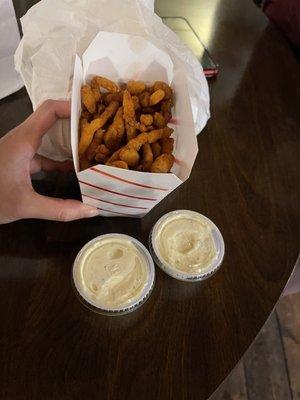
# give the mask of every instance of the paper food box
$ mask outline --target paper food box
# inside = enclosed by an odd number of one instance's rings
[[[103,216],[134,217],[142,217],[146,214],[189,177],[193,165],[198,151],[195,128],[186,79],[185,67],[175,68],[168,54],[143,37],[107,32],[99,32],[81,58],[76,56],[74,69],[72,94],[71,127],[71,139],[72,153],[76,172],[80,187],[83,202],[98,207]],[[79,124],[81,109],[81,85],[88,82],[96,75],[103,76],[119,83],[131,80],[140,80],[150,84],[156,81],[164,81],[172,86],[175,96],[175,105],[172,111],[173,117],[168,125],[174,129],[174,152],[175,162],[170,173],[152,173],[127,170],[99,164],[82,171],[79,170],[78,146]]]

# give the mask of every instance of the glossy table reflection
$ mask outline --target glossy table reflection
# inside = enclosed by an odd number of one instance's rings
[[[190,179],[143,219],[96,219],[65,224],[40,221],[22,221],[0,227],[0,357],[1,361],[0,384],[0,398],[5,400],[26,399],[103,399],[124,400],[207,399],[236,364],[258,333],[277,301],[292,271],[298,252],[299,185],[297,181],[299,169],[299,100],[300,83],[299,66],[286,43],[249,0],[160,1],[156,9],[163,16],[184,16],[189,20],[220,66],[219,78],[210,85],[212,118],[199,138],[199,153]],[[83,308],[72,291],[70,276],[73,260],[80,247],[90,239],[102,233],[117,232],[129,234],[146,244],[151,227],[160,216],[169,211],[180,208],[193,209],[206,215],[216,223],[224,235],[226,250],[224,264],[216,275],[202,284],[180,283],[157,270],[156,286],[151,297],[143,307],[130,315],[114,318],[97,315]],[[0,102],[1,135],[20,122],[31,112],[31,105],[24,89]],[[53,174],[35,182],[36,188],[45,194],[79,196],[77,184],[73,176]],[[33,2],[15,2],[19,16]]]

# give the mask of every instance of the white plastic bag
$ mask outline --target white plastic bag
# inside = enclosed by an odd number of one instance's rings
[[[34,109],[46,99],[63,99],[70,98],[75,54],[81,56],[99,31],[104,31],[136,35],[144,37],[158,47],[167,52],[176,68],[182,67],[186,73],[187,83],[192,109],[196,132],[201,132],[209,117],[209,96],[207,83],[201,65],[191,51],[161,20],[153,11],[153,0],[42,0],[30,9],[21,20],[24,35],[15,55],[15,66],[22,76]],[[44,136],[43,142],[39,151],[43,155],[58,160],[63,160],[71,157],[69,121],[58,121],[49,134]]]

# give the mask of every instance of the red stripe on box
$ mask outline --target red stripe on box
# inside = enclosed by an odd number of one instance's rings
[[[79,180],[80,183],[87,185],[100,190],[114,194],[125,197],[137,199],[142,200],[153,201],[157,201],[157,199],[142,197],[135,196],[127,194],[117,192],[104,188],[94,185],[90,183]]]
[[[136,215],[134,214],[125,213],[121,212],[115,212],[117,211],[108,210],[103,208],[95,207],[102,211],[106,212],[120,215],[131,216],[136,217]]]
[[[101,174],[126,183],[140,187],[150,189],[165,191],[169,191],[169,189],[162,188],[156,187],[151,186],[142,184],[122,178],[119,177],[108,173],[100,170],[94,167],[91,167],[90,170],[92,170]]]
[[[119,206],[127,208],[132,208],[136,209],[147,210],[147,208],[146,207],[142,207],[126,205],[105,200],[91,196],[86,194],[82,194],[82,196],[93,199],[97,201],[98,201],[110,204],[117,206]]]

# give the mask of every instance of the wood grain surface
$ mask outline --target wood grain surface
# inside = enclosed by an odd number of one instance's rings
[[[239,360],[259,331],[275,305],[289,277],[297,257],[298,246],[299,188],[298,182],[299,162],[299,116],[300,82],[299,65],[286,43],[249,0],[169,1],[156,1],[159,15],[179,15],[188,18],[209,49],[215,61],[220,64],[220,75],[211,86],[211,119],[198,140],[199,153],[190,178],[143,219],[99,218],[65,224],[41,221],[22,221],[0,227],[0,396],[1,400],[69,399],[152,400],[203,400],[208,398]],[[74,257],[84,243],[102,233],[117,232],[132,235],[146,244],[151,227],[160,216],[169,211],[183,208],[199,211],[213,220],[223,233],[226,249],[224,264],[215,276],[201,284],[180,283],[157,270],[156,285],[150,298],[143,307],[130,315],[114,318],[97,315],[85,309],[76,298],[71,287],[71,271]],[[0,136],[4,134],[31,112],[30,102],[24,89],[0,102]],[[35,180],[35,188],[42,193],[79,198],[78,188],[74,175],[50,174],[42,180]],[[22,2],[15,1],[17,12]]]
[[[291,388],[292,398],[294,400],[300,400],[300,293],[299,293],[282,298],[278,304],[277,309],[277,313],[280,324],[281,332],[282,335],[286,361],[289,373],[289,380]]]

